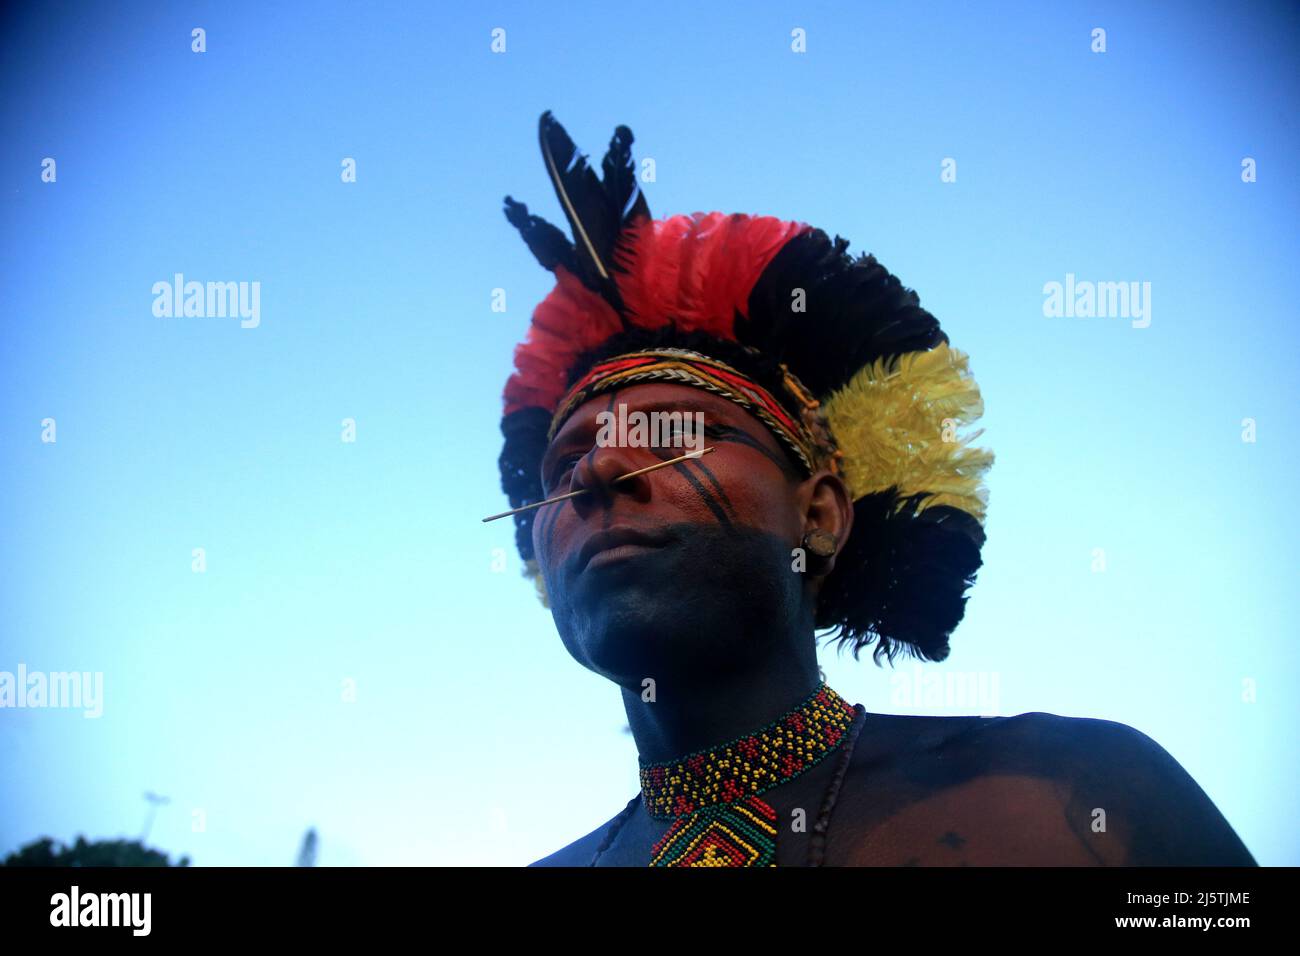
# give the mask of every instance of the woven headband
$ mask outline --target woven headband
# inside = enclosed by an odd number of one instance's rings
[[[782,363],[785,389],[801,408],[801,415],[794,416],[767,390],[726,363],[688,349],[662,348],[621,354],[596,364],[576,382],[560,403],[552,419],[547,436],[549,442],[574,409],[597,394],[636,383],[657,381],[699,387],[732,401],[760,419],[785,446],[790,448],[808,475],[824,465],[837,474],[840,455],[818,410],[819,403]]]

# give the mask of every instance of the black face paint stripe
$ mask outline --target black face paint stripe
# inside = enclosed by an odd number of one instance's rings
[[[681,472],[722,524],[731,527],[732,523],[719,507],[718,502],[697,480],[688,466],[693,463],[705,476],[713,488],[716,496],[731,514],[735,514],[734,506],[714,474],[702,460],[696,459],[691,462],[683,462],[673,467]],[[653,448],[652,453],[662,460],[668,460],[679,455],[681,448]]]
[[[747,446],[757,451],[769,459],[787,476],[796,479],[800,478],[799,474],[785,455],[773,451],[745,431],[727,426],[715,426],[716,436],[713,440],[720,443],[735,443]]]
[[[539,530],[542,536],[547,555],[550,554],[553,542],[555,528],[558,522],[560,512],[574,500],[569,499],[552,506],[548,507],[539,520]],[[612,392],[605,411],[612,412],[617,398],[617,392]],[[602,525],[607,529],[612,518],[607,509],[602,518]],[[572,467],[578,466],[576,461]]]
[[[706,476],[709,484],[714,485],[714,491],[731,513],[736,515],[736,506],[732,504],[717,476],[709,470],[707,465],[697,458],[694,463]],[[664,449],[664,447],[654,447],[651,451],[655,457],[666,462],[670,458],[678,458],[681,449]],[[711,499],[703,486],[695,480],[690,470],[682,472],[702,498],[706,499],[705,503],[711,507]],[[672,467],[681,469],[686,467],[687,462],[683,462]],[[718,515],[718,510],[713,512]]]
[[[601,521],[602,529],[609,529],[612,518],[612,509],[607,508],[603,510]],[[618,393],[617,388],[611,393],[610,398],[605,410],[608,413],[613,413]]]
[[[684,476],[717,519],[720,524],[728,528],[732,528],[732,523],[722,508],[693,474],[689,470],[687,463],[683,462],[673,466],[675,470]]]
[[[696,460],[695,464],[699,471],[703,473],[713,487],[715,494],[732,514],[735,514],[735,509],[716,477],[708,467],[702,460]]]

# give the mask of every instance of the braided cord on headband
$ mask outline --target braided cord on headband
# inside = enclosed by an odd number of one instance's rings
[[[824,461],[837,473],[840,455],[818,411],[819,404],[785,366],[781,366],[786,390],[802,408],[800,418],[793,417],[771,393],[732,367],[718,360],[687,349],[663,348],[626,353],[598,363],[575,383],[554,414],[548,433],[549,441],[572,411],[590,398],[605,391],[636,382],[659,381],[699,387],[732,401],[754,414],[793,452],[807,473],[811,473]]]

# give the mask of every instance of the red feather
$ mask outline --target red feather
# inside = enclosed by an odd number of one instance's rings
[[[627,229],[614,258],[628,271],[616,277],[629,320],[652,329],[671,320],[681,331],[702,331],[720,338],[735,340],[734,319],[737,311],[746,316],[749,295],[758,278],[780,249],[793,237],[812,228],[806,224],[744,214],[698,213],[654,221],[643,221]]]
[[[765,268],[791,238],[812,228],[804,223],[783,221],[776,218],[714,212],[681,215],[655,221],[642,219],[624,228],[613,257],[627,272],[615,274],[629,323],[651,330],[671,323],[683,332],[700,331],[733,341],[735,314],[747,315],[748,296]],[[623,329],[619,315],[603,296],[587,288],[574,274],[557,265],[557,285],[534,312],[527,339],[515,349],[515,370],[505,387],[505,415],[529,405],[553,410],[561,399],[571,367],[580,353],[597,346]]]
[[[551,410],[556,407],[564,391],[568,372],[579,354],[600,344],[623,328],[618,314],[601,295],[589,289],[574,275],[558,265],[554,270],[558,283],[535,310],[527,337],[515,350],[516,372],[507,381],[504,394],[506,415],[520,408],[536,406]]]

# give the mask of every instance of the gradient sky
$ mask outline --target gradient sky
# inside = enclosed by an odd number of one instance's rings
[[[1262,864],[1300,864],[1294,807],[1300,516],[1289,498],[1298,468],[1295,274],[1300,214],[1296,8],[1283,5],[813,3],[366,5],[361,3],[11,4],[0,27],[0,258],[8,298],[0,345],[0,670],[103,672],[104,716],[54,709],[0,709],[0,855],[36,838],[139,836],[146,789],[167,795],[148,842],[200,865],[291,863],[306,827],[318,828],[321,864],[526,864],[608,820],[636,791],[636,755],[616,689],[571,661],[519,568],[510,523],[477,520],[507,507],[498,482],[500,392],[532,309],[552,285],[500,211],[506,193],[562,223],[536,147],[537,115],[549,108],[597,163],[617,123],[635,131],[635,155],[656,159],[657,181],[642,185],[655,216],[720,209],[805,220],[874,254],[919,294],[972,364],[987,403],[980,444],[995,450],[984,564],[948,661],[921,673],[997,676],[996,713],[1044,712],[1118,720],[1151,735],[1200,782]],[[1151,323],[1043,316],[1043,285],[1070,274],[1082,280],[1151,282]],[[179,272],[192,279],[260,282],[261,322],[154,316],[152,286]],[[916,664],[883,668],[823,651],[831,686],[875,712],[958,714],[980,708],[907,699]],[[339,181],[343,158],[356,159],[358,182]],[[1092,28],[1106,28],[1107,52],[1090,51]],[[793,28],[807,30],[807,53],[790,51]],[[1258,182],[1242,183],[1242,158],[1257,161]],[[206,29],[207,52],[191,52],[192,28]],[[57,443],[40,441],[44,418],[57,420]],[[43,158],[57,160],[57,182],[41,182]],[[506,53],[489,49],[494,27],[506,29]],[[939,181],[946,157],[957,160],[957,182]],[[340,441],[342,419],[356,419],[356,442]],[[195,547],[206,548],[207,572],[190,570]],[[495,288],[507,290],[507,312],[490,310]]]

